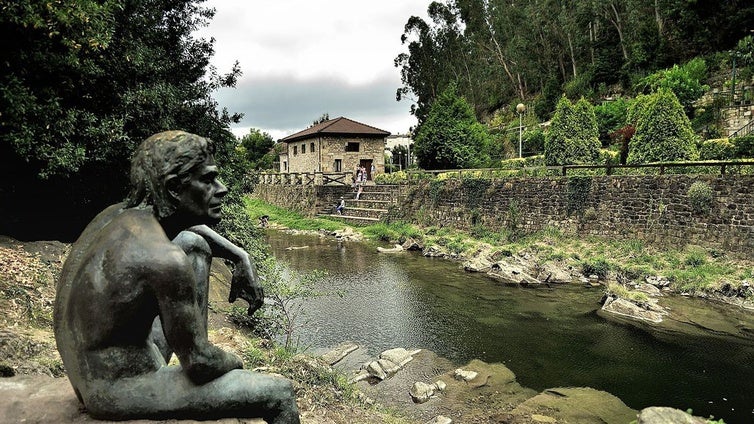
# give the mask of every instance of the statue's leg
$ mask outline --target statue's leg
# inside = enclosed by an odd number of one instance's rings
[[[202,312],[203,333],[206,337],[207,330],[209,278],[212,258],[212,254],[209,245],[202,237],[195,233],[188,231],[182,231],[171,241],[180,247],[188,257],[195,275],[197,284],[197,302]],[[167,363],[173,352],[169,346],[164,335],[161,322],[158,315],[153,322],[151,333],[150,337],[157,347],[164,358]]]
[[[101,419],[120,420],[145,418],[150,419],[182,418],[200,420],[207,420],[233,417],[240,418],[262,418],[270,424],[299,424],[299,416],[291,381],[283,378],[242,370],[233,370],[222,376],[203,385],[194,385],[186,376],[179,366],[168,366],[147,375],[111,381],[95,382],[93,389],[98,395],[90,398],[86,404],[88,411],[93,417]]]

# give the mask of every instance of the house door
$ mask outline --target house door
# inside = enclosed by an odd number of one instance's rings
[[[364,168],[365,170],[366,168],[367,176],[367,180],[372,180],[371,169],[372,164],[373,160],[371,159],[361,159],[359,163],[359,166]]]

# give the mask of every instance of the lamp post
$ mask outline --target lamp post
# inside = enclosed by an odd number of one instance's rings
[[[526,107],[523,103],[519,103],[516,107],[516,111],[518,112],[519,118],[519,158],[522,158],[522,114],[526,111]]]

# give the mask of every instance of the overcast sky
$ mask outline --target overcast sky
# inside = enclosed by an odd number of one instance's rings
[[[325,112],[332,118],[343,116],[397,134],[404,134],[417,121],[409,112],[411,102],[395,100],[395,91],[401,86],[399,69],[394,67],[393,59],[407,48],[400,43],[404,25],[410,16],[415,15],[426,19],[426,10],[431,0],[385,0],[379,1],[335,0],[208,0],[204,5],[216,8],[217,12],[210,25],[199,32],[199,36],[216,38],[213,63],[222,74],[228,72],[236,59],[240,62],[243,74],[235,89],[223,89],[214,94],[220,106],[245,115],[241,123],[233,125],[233,132],[239,136],[248,133],[249,128],[257,128],[271,134],[275,140],[307,128]]]

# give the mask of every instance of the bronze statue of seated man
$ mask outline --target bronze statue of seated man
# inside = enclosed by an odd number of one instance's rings
[[[213,256],[226,258],[236,263],[230,297],[231,302],[240,296],[250,301],[249,314],[262,305],[264,295],[248,254],[206,226],[221,218],[221,199],[228,191],[217,178],[218,172],[208,139],[180,131],[168,131],[148,137],[139,148],[132,163],[131,192],[126,202],[110,206],[93,219],[73,245],[57,286],[54,321],[56,342],[73,388],[91,416],[102,419],[171,418],[211,419],[226,417],[260,417],[271,423],[299,423],[299,416],[291,383],[287,379],[243,370],[240,358],[209,343],[207,336],[207,303],[210,262]],[[180,362],[180,366],[166,366],[166,360],[174,350]]]

